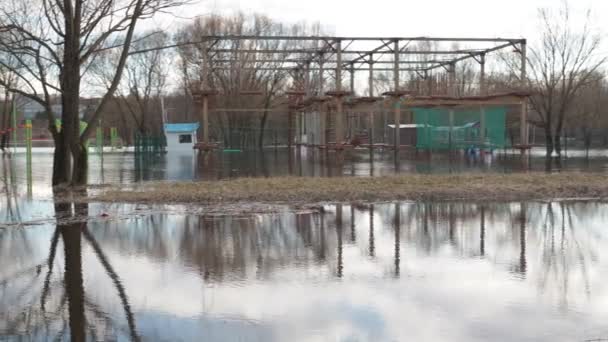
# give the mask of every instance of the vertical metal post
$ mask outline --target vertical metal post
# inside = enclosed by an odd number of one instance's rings
[[[355,74],[354,63],[350,63],[350,91],[352,94],[353,96],[355,93],[355,81],[354,76]]]
[[[324,92],[324,54],[320,52],[319,61],[319,77],[318,82],[319,92],[319,96],[323,96]]]
[[[373,62],[374,64],[373,58],[373,54],[370,54],[369,67],[369,75],[368,82],[369,92],[369,96],[372,97],[374,96],[374,87],[373,68]]]
[[[356,117],[352,107],[351,106],[351,110],[346,113],[347,123],[347,127],[349,127],[349,135],[351,139],[353,138],[356,133],[359,126],[359,121],[358,121],[360,117],[359,113],[356,113]],[[350,69],[349,67],[350,75],[350,85],[349,89],[351,96],[355,96],[355,81],[354,76],[355,74],[354,63],[350,63]]]
[[[336,75],[335,73],[336,79],[336,91],[341,91],[342,89],[342,57],[341,40],[337,39],[339,40],[336,40],[336,48],[335,46],[336,54],[336,71],[335,69]]]
[[[374,133],[374,124],[375,104],[370,104],[369,115],[368,141],[370,153],[370,161],[373,169],[373,155]],[[374,88],[373,65],[374,63],[373,58],[373,54],[370,54],[369,58],[369,74],[368,81],[369,95],[371,99],[374,95]]]
[[[397,91],[399,90],[399,40],[395,40],[393,50],[394,48],[394,71],[393,69],[394,77],[394,90]]]
[[[208,147],[209,142],[209,138],[208,109],[208,96],[206,92],[208,91],[208,67],[207,48],[201,50],[202,65],[201,72],[201,87],[200,87],[202,99],[202,114],[202,128],[203,132],[202,134],[204,147]]]
[[[479,94],[483,96],[487,94],[486,84],[485,73],[485,54],[481,54],[480,57],[479,64],[480,62],[480,66],[479,87]]]
[[[322,103],[318,105],[319,110],[320,120],[319,129],[320,145],[326,146],[327,142],[327,133],[326,124],[327,118],[326,109]],[[323,53],[320,53],[319,60],[319,78],[318,80],[319,96],[324,96],[324,57]]]
[[[522,145],[526,146],[529,144],[528,137],[527,120],[528,108],[527,103],[527,99],[523,98],[521,107],[520,126],[520,140]],[[521,54],[521,59],[520,82],[522,90],[525,90],[527,83],[527,73],[526,69],[527,63],[527,45],[525,39],[521,44],[520,50]],[[522,153],[525,153],[525,149],[522,149]]]
[[[394,76],[394,89],[395,93],[394,110],[394,123],[395,127],[394,132],[394,141],[395,155],[398,156],[400,145],[400,116],[401,112],[400,105],[400,98],[398,94],[399,90],[399,40],[394,40],[394,71],[393,69]]]
[[[341,40],[337,39],[336,43],[336,90],[337,94],[336,99],[336,115],[335,126],[336,144],[340,145],[344,142],[343,121],[343,101],[342,94],[339,93],[342,91],[342,57]]]
[[[480,108],[480,125],[479,138],[480,152],[485,147],[486,135],[486,117],[485,106],[481,105]],[[483,96],[487,95],[487,89],[485,77],[485,54],[481,54],[479,62],[480,64],[479,89],[479,95]]]
[[[310,71],[310,62],[307,62],[305,66],[304,85],[305,97],[308,98],[311,96],[311,92]],[[307,118],[311,120],[312,120],[312,116],[307,116],[305,111],[302,111],[302,116],[304,131],[307,136],[306,143],[308,144],[313,143],[314,145],[314,139],[309,139],[308,134],[309,134],[306,127],[306,122]],[[313,121],[310,122],[311,127],[314,127]]]

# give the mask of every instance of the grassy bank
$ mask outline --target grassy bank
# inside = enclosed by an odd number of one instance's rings
[[[100,190],[88,200],[109,202],[168,203],[183,203],[214,204],[244,202],[281,203],[307,203],[331,201],[378,201],[401,200],[467,200],[472,201],[495,200],[523,200],[565,198],[608,198],[608,175],[595,173],[564,173],[556,174],[534,173],[519,174],[404,175],[369,178],[344,177],[338,178],[314,178],[292,177],[260,178],[242,178],[233,180],[194,182],[153,182],[129,189],[111,186]]]

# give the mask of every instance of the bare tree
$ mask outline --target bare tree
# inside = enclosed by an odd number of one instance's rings
[[[581,87],[578,95],[574,100],[570,110],[566,123],[568,127],[580,130],[580,135],[582,138],[587,158],[589,155],[589,150],[592,144],[594,132],[598,129],[605,129],[608,123],[608,113],[607,109],[608,103],[608,86],[603,75],[597,72],[588,83]]]
[[[8,55],[18,61],[16,66],[1,64],[15,74],[18,80],[17,86],[4,83],[0,79],[0,85],[43,106],[49,120],[49,128],[55,143],[52,185],[67,184],[77,185],[85,184],[88,170],[86,143],[107,103],[111,100],[121,80],[138,22],[151,17],[156,13],[185,3],[189,0],[6,0],[0,11],[0,64]],[[109,88],[103,94],[85,131],[80,133],[80,97],[82,80],[88,76],[89,67],[100,51],[109,48],[118,49],[120,56]],[[50,103],[52,94],[60,94],[62,107],[61,113],[62,123],[61,130],[55,127]]]
[[[3,60],[0,64],[0,84],[7,84],[4,88],[2,105],[0,109],[0,150],[4,151],[8,146],[10,134],[9,130],[10,126],[12,105],[14,101],[14,97],[11,97],[10,89],[16,81],[15,74],[8,68],[4,67],[4,65],[14,65],[15,60],[9,56],[8,58]]]
[[[270,111],[280,100],[279,94],[292,84],[289,73],[283,70],[271,70],[284,66],[284,60],[290,57],[299,57],[283,51],[294,47],[297,42],[289,41],[252,40],[248,41],[234,40],[205,41],[204,37],[212,35],[249,35],[254,36],[307,35],[313,30],[304,25],[287,26],[262,15],[247,16],[241,13],[234,16],[209,16],[183,28],[176,36],[177,42],[204,41],[200,44],[180,46],[178,50],[181,62],[181,76],[185,91],[189,94],[192,87],[196,87],[199,82],[202,68],[201,63],[204,53],[211,66],[209,86],[220,91],[221,95],[214,99],[216,105],[226,108],[241,108],[262,109],[259,115],[245,114],[239,111],[224,111],[212,117],[212,122],[217,130],[215,136],[220,136],[226,145],[238,146],[251,145],[252,141],[262,146]],[[257,49],[278,51],[273,54],[259,54],[239,51],[240,48],[250,51]],[[217,53],[210,51],[210,46],[223,51]],[[228,132],[240,132],[238,136],[233,136]],[[242,92],[248,92],[249,96],[242,96]]]
[[[165,90],[168,76],[168,58],[169,50],[162,48],[168,43],[169,35],[165,32],[153,31],[143,33],[135,38],[132,44],[133,51],[147,51],[143,53],[133,53],[129,58],[125,67],[125,73],[117,89],[113,99],[120,111],[119,115],[125,126],[135,126],[139,134],[157,133],[161,130],[160,123],[160,97]],[[92,85],[99,86],[106,92],[112,86],[113,72],[120,60],[119,51],[111,49],[106,51],[98,57],[91,67],[92,74],[96,77]],[[127,120],[127,116],[132,120]]]
[[[606,57],[598,57],[597,53],[600,47],[600,35],[595,33],[590,26],[590,12],[587,12],[587,17],[581,28],[576,28],[572,22],[571,12],[567,1],[563,1],[562,5],[558,10],[543,9],[539,10],[540,23],[542,27],[542,36],[538,45],[531,48],[531,52],[528,57],[528,61],[530,68],[530,85],[535,94],[531,99],[531,103],[540,117],[540,123],[545,132],[547,156],[551,156],[554,151],[560,156],[562,150],[561,141],[565,119],[582,87],[592,81],[598,70],[606,61]]]

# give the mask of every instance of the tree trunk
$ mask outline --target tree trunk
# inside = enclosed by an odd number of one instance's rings
[[[6,134],[2,134],[2,136],[0,138],[0,150],[4,151],[8,146],[8,137],[9,135],[5,133]]]
[[[558,156],[561,156],[562,151],[561,132],[556,132],[555,136],[554,137],[554,149]]]
[[[592,141],[592,133],[590,129],[584,128],[583,131],[584,142],[585,148],[586,159],[590,158],[589,157],[589,151]]]
[[[87,183],[88,167],[88,155],[86,146],[84,144],[78,143],[78,150],[73,159],[72,184],[77,185],[84,185]]]
[[[79,114],[80,100],[79,96],[80,92],[80,54],[79,56],[80,42],[79,29],[80,27],[79,18],[75,18],[75,22],[68,30],[66,27],[66,37],[64,46],[65,50],[63,60],[64,65],[61,76],[62,102],[62,126],[61,135],[63,139],[62,147],[61,151],[69,151],[70,156],[66,156],[67,160],[71,156],[73,164],[71,175],[69,168],[64,170],[67,180],[73,185],[84,185],[87,177],[81,178],[83,162],[86,166],[86,154],[83,158],[80,141],[80,121]],[[73,175],[79,175],[75,180]]]
[[[5,130],[5,131],[0,138],[0,148],[3,152],[8,147],[9,139],[9,134],[7,131],[10,126],[10,114],[9,101],[8,99],[10,94],[8,90],[5,90],[3,107],[2,112],[2,118],[0,118],[0,131]]]
[[[545,141],[546,147],[546,157],[549,158],[550,158],[554,150],[553,137],[550,128],[545,128],[545,137],[546,143]]]
[[[55,186],[68,184],[70,182],[71,162],[71,156],[70,151],[64,137],[64,133],[63,129],[53,137],[55,148],[53,162],[53,168],[52,185]]]
[[[264,149],[263,148],[264,142],[264,138],[265,128],[267,120],[268,112],[266,111],[264,111],[263,115],[260,122],[260,130],[258,140],[258,145],[260,150]]]

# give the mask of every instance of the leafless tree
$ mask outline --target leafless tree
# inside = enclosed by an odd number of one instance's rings
[[[49,127],[55,143],[52,185],[69,184],[76,185],[85,184],[88,170],[86,143],[107,103],[111,100],[120,82],[128,57],[137,24],[157,13],[185,3],[189,0],[5,0],[0,12],[0,63],[16,75],[19,81],[15,86],[0,81],[0,85],[43,106],[49,120]],[[89,67],[101,50],[109,48],[118,49],[120,56],[109,88],[103,94],[86,129],[80,133],[80,97],[82,80],[88,76]],[[55,128],[50,102],[52,94],[60,94],[62,107],[62,129]],[[1,62],[8,57],[14,58],[18,63],[14,67]]]
[[[569,111],[568,117],[566,120],[566,125],[571,128],[580,130],[580,136],[583,141],[583,145],[586,151],[586,156],[588,157],[593,138],[594,131],[598,129],[606,129],[608,126],[608,110],[606,109],[608,105],[608,85],[603,75],[598,73],[588,82],[582,86]]]
[[[576,98],[583,87],[594,80],[598,70],[606,62],[606,57],[602,57],[597,54],[600,47],[600,36],[592,29],[590,19],[590,12],[587,12],[586,20],[580,28],[576,27],[572,21],[571,12],[567,1],[563,1],[561,7],[554,10],[545,8],[539,10],[539,16],[541,28],[541,38],[539,44],[531,48],[528,57],[530,85],[535,94],[531,99],[533,107],[540,117],[540,123],[545,132],[547,156],[553,155],[554,150],[559,156],[562,150],[561,139],[566,118]]]
[[[0,109],[0,150],[4,151],[8,146],[10,134],[9,132],[10,124],[10,118],[12,106],[14,99],[11,95],[10,89],[16,81],[15,74],[8,68],[4,67],[4,65],[15,65],[15,60],[9,56],[0,63],[0,84],[4,84],[9,85],[4,87],[2,105]]]
[[[271,108],[280,101],[279,94],[293,85],[287,72],[283,70],[268,70],[282,67],[285,59],[299,57],[280,50],[288,50],[296,41],[276,41],[262,40],[258,41],[222,40],[217,42],[207,41],[194,45],[184,45],[179,47],[182,83],[187,94],[200,82],[202,54],[205,54],[211,68],[209,86],[222,94],[214,99],[216,106],[227,108],[241,108],[262,109],[261,114],[257,115],[235,111],[224,111],[212,116],[212,122],[218,131],[213,135],[220,136],[226,145],[241,146],[257,141],[260,146],[263,142],[265,129],[268,121]],[[176,36],[177,42],[202,41],[205,36],[216,35],[250,35],[255,36],[268,35],[306,35],[315,30],[303,25],[288,26],[262,15],[247,16],[243,14],[232,16],[211,16],[200,19],[194,23],[183,28]],[[236,52],[240,49],[252,50],[256,49],[280,51],[274,54],[256,54],[252,52]],[[242,92],[257,92],[257,95],[243,96]],[[211,48],[220,50],[228,52],[212,53]],[[238,136],[232,136],[229,132],[239,132]]]
[[[140,134],[146,134],[160,131],[160,96],[165,92],[169,70],[168,56],[171,51],[162,48],[168,44],[169,37],[166,32],[159,31],[143,32],[135,38],[132,44],[132,51],[147,51],[143,53],[133,53],[129,58],[125,67],[125,73],[119,85],[113,98],[120,112],[118,114],[125,127],[135,127]],[[114,72],[120,59],[119,51],[111,49],[101,54],[91,66],[92,75],[95,75],[92,86],[99,86],[106,92],[111,86]]]

